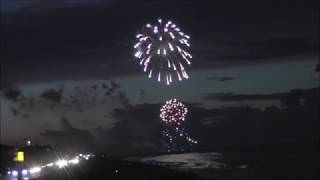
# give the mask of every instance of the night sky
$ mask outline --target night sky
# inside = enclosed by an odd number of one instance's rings
[[[197,137],[204,142],[202,146],[211,147],[213,141],[225,144],[222,140],[214,136],[230,138],[235,126],[240,126],[238,121],[225,130],[223,134],[200,134],[201,128],[206,128],[205,121],[220,123],[229,117],[223,113],[230,113],[222,109],[248,107],[259,111],[262,117],[271,106],[282,112],[285,102],[281,99],[294,89],[301,89],[304,98],[314,88],[320,87],[317,69],[318,62],[318,2],[314,0],[261,0],[223,1],[179,0],[173,1],[137,0],[1,0],[1,7],[1,143],[14,144],[26,137],[38,143],[59,145],[59,140],[68,137],[64,143],[72,142],[74,146],[91,146],[96,143],[102,147],[123,148],[117,144],[120,140],[127,147],[134,149],[156,149],[163,146],[156,137],[159,133],[156,124],[159,120],[158,113],[161,105],[170,98],[175,97],[187,104],[191,111],[188,115],[189,129]],[[136,33],[145,24],[154,22],[159,18],[172,20],[191,36],[191,52],[193,56],[192,66],[187,69],[191,78],[182,82],[176,82],[169,86],[149,79],[134,59],[133,45]],[[283,137],[284,141],[291,141],[312,136],[301,133],[301,136]],[[128,138],[134,133],[147,128],[133,139]],[[297,123],[291,128],[288,121],[288,134],[297,127]],[[193,126],[191,122],[202,122],[202,126]],[[129,120],[118,112],[132,116]],[[243,120],[244,124],[250,126],[251,121]],[[128,131],[128,125],[138,130]],[[219,119],[214,110],[219,111]],[[150,115],[147,110],[157,115]],[[308,131],[307,124],[303,131]],[[215,131],[214,127],[208,132]]]

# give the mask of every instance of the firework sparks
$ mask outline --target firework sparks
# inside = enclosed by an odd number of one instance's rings
[[[184,79],[188,79],[189,77],[185,69],[185,66],[190,66],[191,64],[192,55],[187,51],[190,49],[190,45],[189,41],[190,37],[181,31],[171,20],[166,22],[159,18],[156,25],[148,24],[142,27],[141,33],[136,35],[136,42],[134,45],[135,52],[134,55],[139,63],[139,65],[143,66],[143,71],[147,73],[149,78],[155,77],[159,82],[164,82],[169,85],[176,79],[180,81]],[[157,76],[153,76],[154,73]]]
[[[160,118],[166,123],[175,123],[178,125],[182,124],[180,123],[186,120],[185,119],[185,118],[188,111],[186,107],[180,102],[176,99],[171,99],[167,101],[166,102],[162,107],[160,111]]]

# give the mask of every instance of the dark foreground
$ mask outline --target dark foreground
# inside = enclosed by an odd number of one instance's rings
[[[100,158],[95,158],[75,167],[69,168],[65,168],[64,170],[58,169],[52,169],[51,171],[44,173],[42,177],[38,180],[62,180],[67,179],[82,180],[109,179],[107,180],[118,179],[137,179],[142,180],[173,179],[200,179],[191,173],[181,172],[175,170],[171,170],[163,167],[159,167],[146,164],[129,162],[125,161],[111,160]]]
[[[137,158],[135,162],[129,161],[112,160],[97,157],[91,160],[82,163],[76,166],[63,169],[52,169],[44,174],[40,179],[43,180],[57,180],[72,179],[76,180],[93,179],[137,179],[142,180],[146,179],[150,180],[157,179],[206,179],[229,180],[283,180],[287,179],[294,180],[314,180],[318,179],[318,169],[319,165],[318,152],[314,150],[298,149],[287,149],[285,150],[251,151],[216,153],[190,153],[163,155],[151,157],[145,157]]]
[[[309,145],[305,144],[270,146],[255,148],[254,147],[211,152],[194,152],[175,154],[162,154],[140,157],[136,156],[119,160],[104,158],[98,155],[88,160],[81,160],[79,164],[67,166],[63,168],[53,167],[44,168],[41,172],[39,180],[79,180],[130,179],[147,180],[170,179],[191,179],[238,180],[315,180],[319,179],[319,161],[318,144]]]

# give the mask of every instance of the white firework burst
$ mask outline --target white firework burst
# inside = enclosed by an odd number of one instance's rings
[[[159,18],[156,25],[146,24],[142,29],[140,33],[136,35],[136,42],[134,45],[135,52],[134,56],[135,56],[139,64],[143,67],[143,71],[147,73],[149,78],[155,77],[159,82],[164,82],[169,85],[176,79],[180,81],[184,79],[188,79],[189,77],[184,67],[191,65],[192,54],[187,51],[190,49],[190,45],[189,41],[190,37],[183,32],[171,21],[165,22]]]

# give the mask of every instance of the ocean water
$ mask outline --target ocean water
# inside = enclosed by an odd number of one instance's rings
[[[232,171],[232,175],[237,174],[237,176],[241,170],[241,176],[245,178],[251,175],[248,175],[249,171],[247,164],[231,164],[224,162],[225,158],[222,153],[212,152],[206,153],[194,153],[172,154],[163,155],[148,157],[132,157],[125,160],[145,163],[163,167],[166,167],[171,169],[183,171],[192,172],[196,175],[203,178],[214,178],[221,177],[221,172]]]
[[[191,169],[208,169],[206,168],[218,169],[222,168],[226,166],[227,165],[218,160],[223,158],[222,154],[213,152],[211,153],[194,153],[174,154],[162,155],[158,156],[142,158],[138,161],[150,164],[164,166],[176,169],[182,169],[180,170]]]
[[[319,166],[318,157],[318,152],[312,148],[294,148],[275,148],[272,150],[263,150],[255,151],[251,150],[237,151],[219,153],[215,152],[197,153],[196,152],[192,153],[167,154],[149,157],[133,157],[126,159],[130,161],[140,162],[157,166],[165,167],[176,170],[190,172],[192,173],[201,179],[208,179],[231,180],[229,179],[245,180],[252,179],[261,180],[306,179],[311,180],[318,179],[318,170]]]

